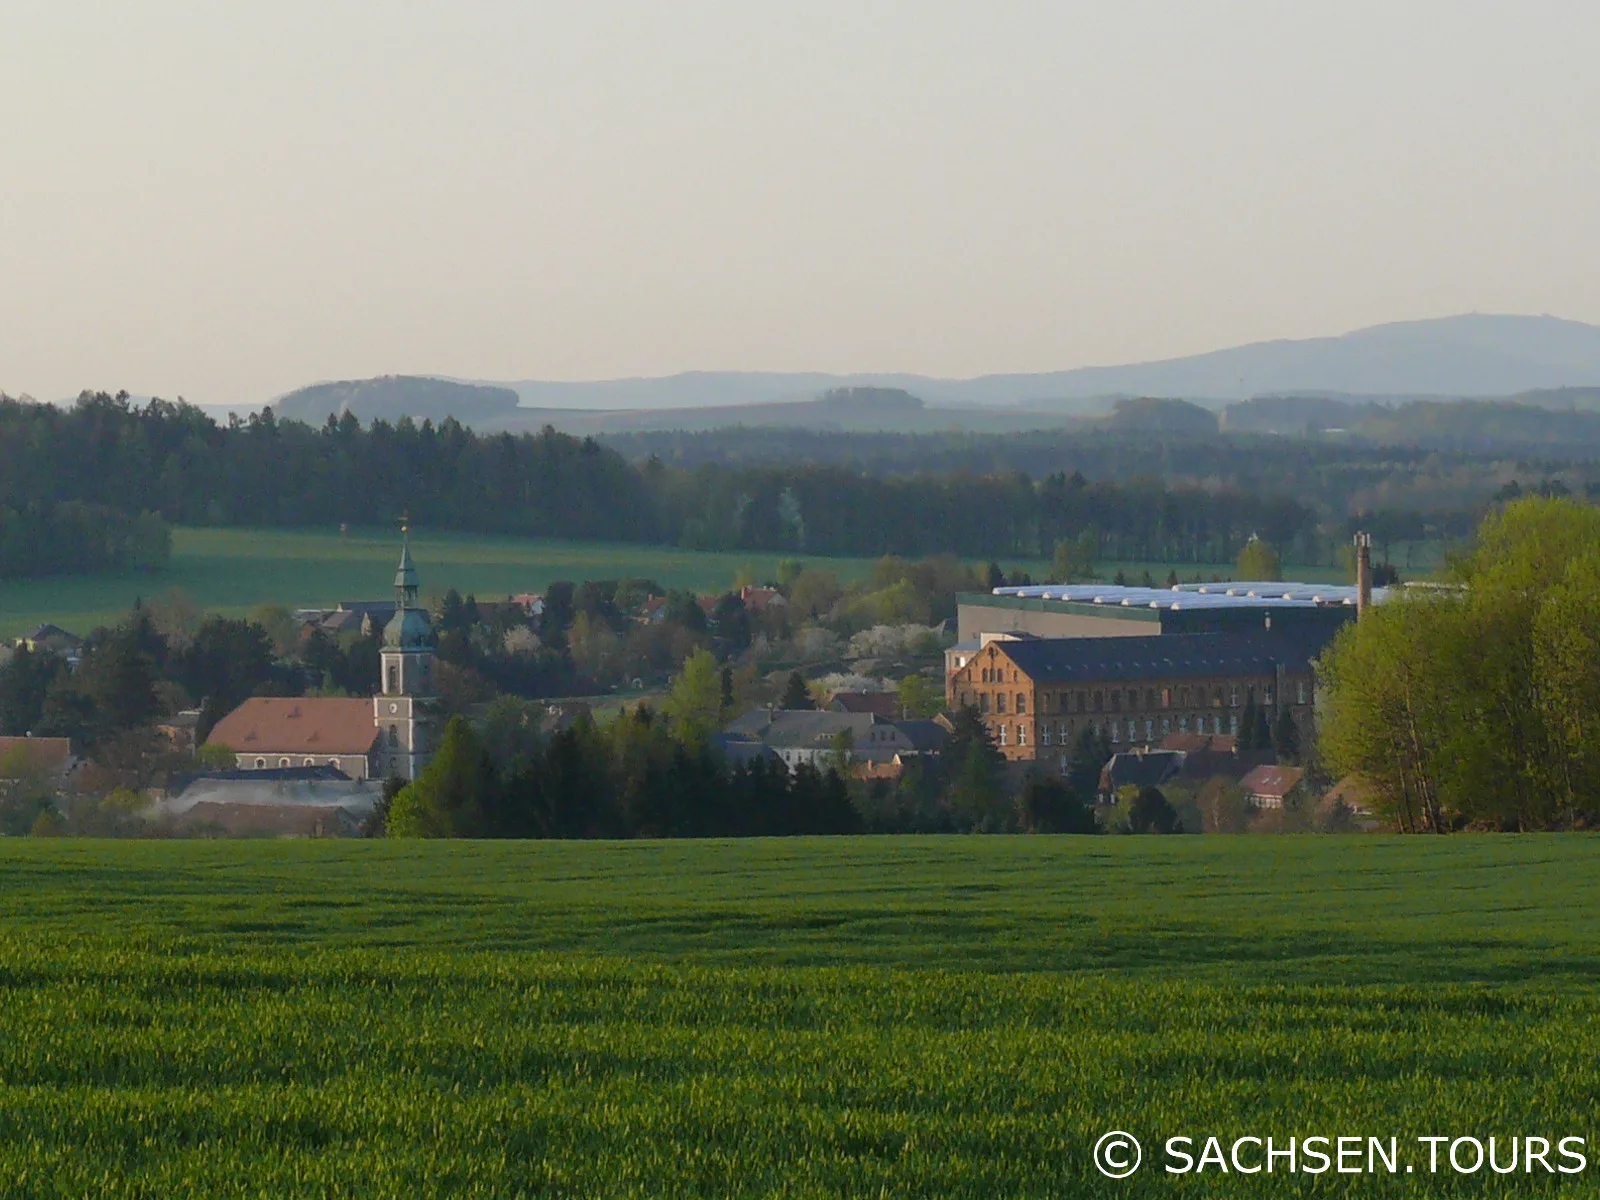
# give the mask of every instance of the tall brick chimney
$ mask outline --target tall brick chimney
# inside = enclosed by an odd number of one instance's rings
[[[1358,620],[1365,615],[1372,602],[1372,576],[1370,556],[1371,544],[1371,534],[1364,532],[1359,532],[1355,534],[1357,604]]]

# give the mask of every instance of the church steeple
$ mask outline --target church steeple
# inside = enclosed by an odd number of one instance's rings
[[[417,574],[409,550],[409,519],[405,518],[402,522],[403,543],[402,551],[394,583],[400,609],[416,609],[419,588]]]
[[[432,694],[434,647],[434,636],[429,613],[419,603],[419,579],[409,551],[409,518],[402,523],[403,546],[395,577],[397,608],[382,637],[380,690],[374,697],[374,715],[377,737],[377,772],[407,781],[415,779],[431,758],[434,742]]]

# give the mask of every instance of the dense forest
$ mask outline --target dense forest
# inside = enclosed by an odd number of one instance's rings
[[[125,569],[154,570],[166,565],[170,552],[171,538],[169,525],[153,512],[135,514],[98,504],[33,500],[18,507],[0,505],[0,579]]]
[[[1600,480],[1600,441],[1588,450],[1574,442],[1563,456],[1541,449],[1443,450],[1404,441],[1375,442],[1341,437],[1278,436],[1260,433],[1196,434],[1124,429],[1044,430],[1023,434],[936,433],[848,433],[751,427],[702,432],[646,432],[599,435],[602,442],[635,462],[655,458],[686,470],[706,465],[733,468],[791,465],[800,462],[837,466],[860,474],[888,477],[965,472],[991,475],[1024,474],[1037,479],[1057,472],[1122,483],[1156,478],[1171,486],[1293,496],[1333,523],[1377,513],[1413,514],[1438,537],[1466,537],[1498,490],[1514,482],[1525,487],[1558,478],[1575,493]]]
[[[584,439],[556,432],[477,434],[455,421],[361,420],[349,413],[317,425],[279,419],[270,411],[222,424],[191,405],[87,393],[70,409],[0,397],[0,572],[14,575],[157,565],[165,559],[166,524],[264,527],[386,524],[407,511],[432,528],[738,550],[869,556],[955,553],[970,557],[1050,557],[1058,540],[1090,533],[1101,559],[1206,563],[1232,560],[1253,533],[1277,545],[1287,563],[1333,563],[1357,526],[1373,532],[1385,557],[1391,544],[1466,538],[1490,505],[1519,494],[1592,495],[1600,485],[1597,463],[1327,437],[1191,432],[1162,406],[1158,428],[1115,427],[1012,435],[852,433],[737,428],[701,433],[643,433]],[[1527,409],[1551,418],[1600,420],[1600,415]],[[1447,406],[1412,405],[1378,412],[1433,414]],[[1129,407],[1124,425],[1151,415]]]
[[[155,514],[176,525],[313,526],[387,523],[406,510],[433,528],[733,549],[848,555],[956,553],[976,557],[1048,557],[1061,538],[1092,532],[1102,557],[1203,562],[1230,561],[1254,533],[1278,545],[1287,561],[1324,561],[1343,540],[1343,528],[1324,530],[1321,514],[1283,488],[1275,494],[1227,486],[1167,485],[1144,479],[1092,481],[1083,473],[931,469],[909,474],[875,474],[844,465],[670,466],[655,458],[635,463],[595,441],[555,433],[476,435],[456,422],[360,422],[349,414],[319,427],[275,419],[271,411],[222,425],[192,406],[157,400],[143,406],[101,393],[84,395],[72,409],[0,398],[0,504],[20,509],[69,501]]]

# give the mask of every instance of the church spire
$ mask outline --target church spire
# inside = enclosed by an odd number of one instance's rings
[[[400,609],[413,609],[417,607],[418,594],[419,588],[417,574],[409,550],[409,517],[404,517],[402,521],[403,542],[401,555],[394,583],[396,590]]]

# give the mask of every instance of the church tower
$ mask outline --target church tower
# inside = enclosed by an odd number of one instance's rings
[[[396,777],[408,781],[414,780],[431,759],[434,748],[434,732],[432,696],[435,641],[429,613],[419,605],[417,574],[409,552],[409,524],[402,526],[404,539],[395,581],[398,605],[394,616],[384,630],[381,657],[380,693],[374,697],[374,718],[378,733],[376,772],[380,777]]]

